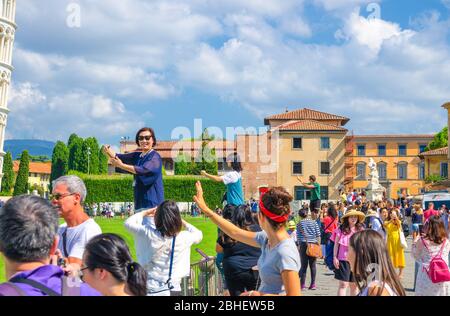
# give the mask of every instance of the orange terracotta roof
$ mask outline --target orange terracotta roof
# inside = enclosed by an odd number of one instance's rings
[[[288,131],[331,131],[344,132],[348,132],[348,130],[342,127],[313,120],[301,120],[297,121],[291,121],[283,124],[273,129],[275,130]]]
[[[29,165],[29,172],[32,173],[47,174],[51,174],[51,162],[30,162]],[[17,173],[19,169],[19,166],[20,162],[18,161],[13,161],[13,171]]]
[[[264,121],[265,125],[269,125],[269,120],[315,120],[320,121],[327,120],[342,121],[342,125],[344,125],[351,119],[341,116],[339,116],[327,113],[309,109],[308,108],[300,109],[266,117]]]
[[[393,134],[389,135],[357,135],[351,136],[356,139],[361,138],[411,138],[415,139],[418,138],[433,139],[435,135],[429,134],[396,134]]]
[[[448,147],[445,147],[441,148],[424,152],[419,155],[420,157],[431,156],[448,156]]]

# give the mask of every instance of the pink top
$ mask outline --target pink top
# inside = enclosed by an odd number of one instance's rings
[[[428,210],[424,212],[424,217],[426,222],[431,216],[439,216],[439,211],[435,210]]]
[[[333,242],[335,241],[337,236],[339,236],[339,248],[338,252],[337,259],[341,261],[347,261],[348,247],[351,236],[357,232],[356,228],[354,226],[349,234],[343,234],[340,228],[336,229],[332,234],[331,238],[330,238]]]

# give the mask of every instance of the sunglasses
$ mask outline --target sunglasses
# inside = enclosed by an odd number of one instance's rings
[[[150,136],[139,136],[138,139],[140,141],[147,140],[147,141],[151,139],[152,138],[151,134]]]
[[[58,193],[50,195],[50,199],[53,200],[59,201],[60,200],[68,196],[74,195],[76,193],[69,193],[61,194]]]

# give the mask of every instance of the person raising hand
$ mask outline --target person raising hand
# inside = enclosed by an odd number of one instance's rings
[[[257,291],[244,292],[242,296],[278,295],[295,296],[301,295],[300,282],[298,273],[300,269],[300,259],[298,250],[293,240],[286,231],[285,226],[291,212],[289,204],[292,200],[292,196],[282,187],[273,187],[261,197],[259,204],[258,220],[262,230],[261,232],[254,232],[241,229],[220,216],[210,209],[206,203],[203,196],[203,189],[199,180],[196,184],[196,189],[197,193],[193,198],[200,210],[216,224],[222,231],[233,239],[251,246],[261,248],[261,256],[258,262],[258,269],[261,280],[261,284]]]

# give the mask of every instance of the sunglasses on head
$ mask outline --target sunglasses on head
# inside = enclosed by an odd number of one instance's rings
[[[146,140],[147,141],[151,139],[152,138],[151,134],[150,136],[139,136],[138,139],[140,141]]]

